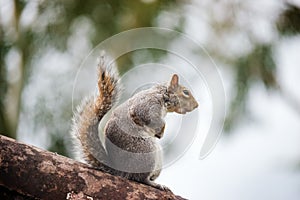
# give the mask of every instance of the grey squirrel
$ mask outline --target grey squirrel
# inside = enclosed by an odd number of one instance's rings
[[[74,138],[75,150],[81,159],[90,165],[105,172],[152,186],[161,190],[169,190],[167,187],[153,182],[160,174],[162,166],[162,152],[156,138],[160,138],[164,135],[165,124],[164,117],[167,112],[175,112],[180,114],[184,114],[193,110],[198,107],[198,104],[188,89],[178,83],[178,75],[174,74],[169,83],[158,84],[146,90],[141,91],[114,109],[105,126],[104,131],[99,134],[98,127],[103,118],[112,108],[116,103],[120,94],[119,76],[115,69],[109,68],[102,56],[98,65],[98,88],[99,94],[95,97],[86,98],[77,109],[74,114],[71,134]]]

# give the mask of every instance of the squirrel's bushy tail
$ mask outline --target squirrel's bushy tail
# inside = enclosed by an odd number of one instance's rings
[[[98,128],[99,124],[101,120],[104,116],[116,103],[118,99],[119,91],[119,84],[118,86],[119,77],[117,71],[112,66],[108,66],[103,57],[100,57],[98,68],[98,88],[99,94],[85,99],[77,109],[74,115],[71,134],[74,139],[75,152],[80,159],[93,166],[107,171],[105,163],[107,163],[107,158],[105,150],[99,137]]]

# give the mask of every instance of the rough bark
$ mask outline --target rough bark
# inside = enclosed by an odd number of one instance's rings
[[[152,187],[141,184],[108,174],[92,168],[82,163],[77,162],[73,160],[32,146],[17,142],[14,140],[0,135],[0,197],[7,195],[11,199],[87,199],[184,199],[169,192],[161,191]]]

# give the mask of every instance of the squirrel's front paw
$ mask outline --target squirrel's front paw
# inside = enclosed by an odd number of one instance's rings
[[[163,124],[163,127],[158,130],[155,130],[156,133],[155,136],[156,137],[159,139],[162,138],[162,137],[164,133],[165,128],[165,124]]]

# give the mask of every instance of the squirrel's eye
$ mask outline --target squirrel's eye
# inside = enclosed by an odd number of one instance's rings
[[[190,94],[188,90],[184,90],[182,91],[185,96],[189,96]]]

